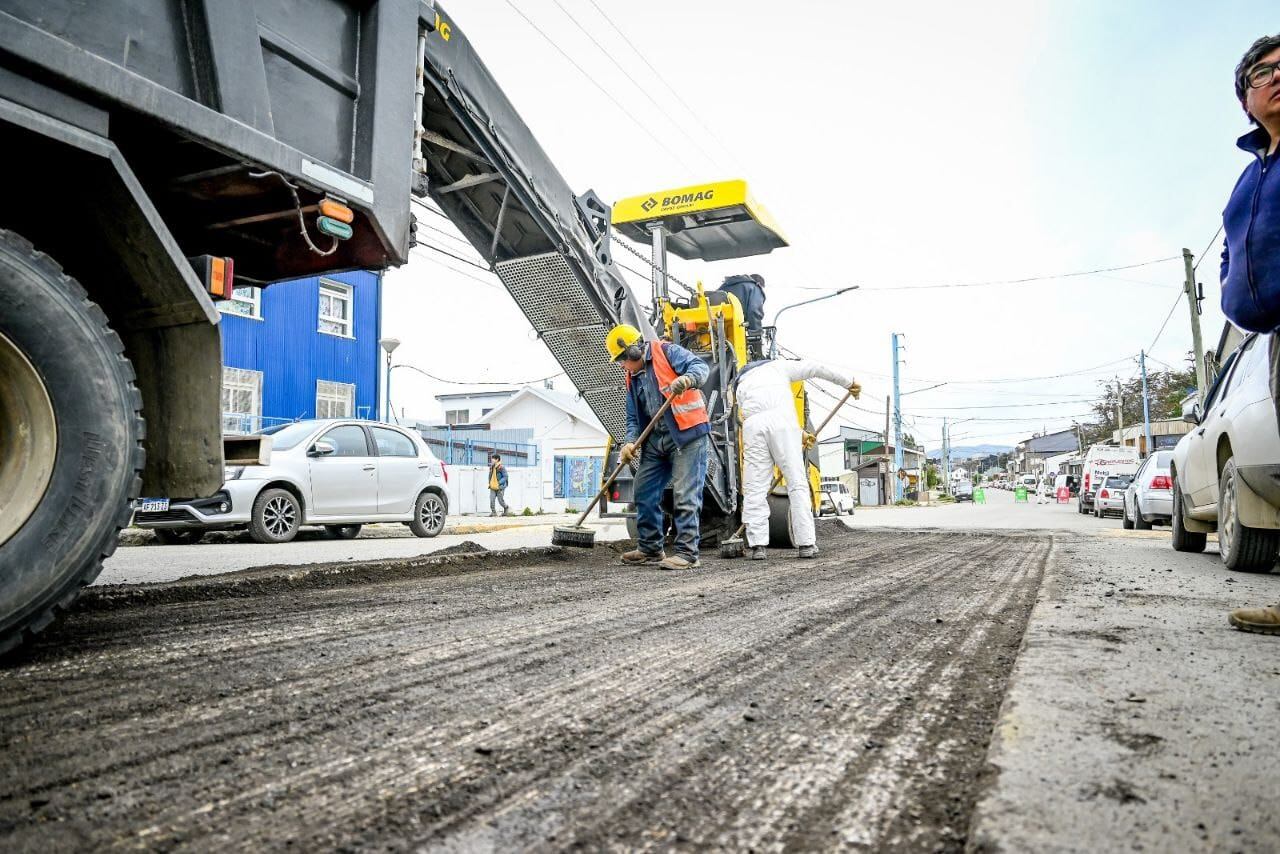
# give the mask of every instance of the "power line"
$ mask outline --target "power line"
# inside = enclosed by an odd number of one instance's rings
[[[1086,276],[1138,268],[1180,259],[1182,256],[1171,256],[1132,264],[1081,271],[1020,278],[1016,279],[900,286],[901,287],[863,287],[864,291],[897,291],[952,288],[963,288],[1030,283]]]
[[[523,19],[549,44],[572,65],[584,78],[603,94],[633,123],[688,170],[693,171],[693,167],[677,152],[665,144],[656,134],[629,112],[617,98],[591,76],[578,62],[544,31],[511,0],[503,0],[506,4]]]
[[[738,159],[714,130],[703,122],[699,113],[689,105],[635,44],[619,27],[600,6],[595,0],[588,0],[597,12],[640,59],[649,70],[663,85],[705,131],[734,160]]]
[[[1177,308],[1184,294],[1180,292],[1174,301],[1169,311],[1152,341],[1147,350],[1148,354],[1151,351],[1159,340],[1174,312]]]
[[[489,267],[448,251],[433,244],[422,241],[418,241],[415,246],[430,249],[441,254],[485,272],[492,274],[493,271]]]
[[[559,0],[551,0],[595,46],[649,101],[672,125],[677,130],[705,155],[713,167],[720,169],[715,157],[700,144],[696,138],[685,131],[674,116],[653,97],[644,86],[637,81],[617,60],[613,54],[598,41],[595,37]]]
[[[1209,241],[1205,248],[1194,264],[1192,269],[1193,273],[1197,271],[1200,263],[1207,255],[1208,250],[1212,247],[1214,243],[1223,230],[1225,223],[1219,225],[1213,236]]]
[[[487,386],[519,386],[536,384],[566,375],[563,371],[537,379],[513,381],[465,381],[442,378],[408,363],[398,363],[391,366],[391,369],[405,368],[425,376],[435,381],[447,384],[458,385]]]
[[[495,290],[503,290],[500,286],[492,282],[482,279],[478,276],[456,268],[437,260],[434,256],[423,254],[416,257],[447,270],[455,274],[474,281]],[[414,249],[419,248],[415,245]]]

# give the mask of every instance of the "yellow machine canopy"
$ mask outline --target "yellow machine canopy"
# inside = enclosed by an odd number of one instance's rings
[[[785,237],[766,209],[749,194],[746,181],[730,180],[645,194],[621,200],[613,205],[612,224],[626,236],[638,242],[650,242],[652,225],[661,225],[667,230],[666,247],[671,253],[688,260],[716,261],[760,255],[788,245]]]

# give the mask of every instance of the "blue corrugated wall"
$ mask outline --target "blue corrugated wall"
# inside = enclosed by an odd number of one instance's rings
[[[270,285],[261,294],[261,320],[224,314],[221,321],[223,365],[263,372],[262,415],[269,419],[311,418],[315,415],[316,381],[321,380],[356,384],[356,416],[377,417],[379,396],[379,358],[381,274],[354,270],[322,277],[353,286],[353,339],[318,332],[319,289],[320,277],[311,277]]]

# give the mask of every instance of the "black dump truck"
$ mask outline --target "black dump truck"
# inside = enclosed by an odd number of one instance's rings
[[[235,287],[353,268],[379,269],[405,262],[414,239],[411,196],[428,196],[448,214],[503,280],[534,326],[615,438],[622,428],[621,391],[599,345],[604,330],[620,321],[651,329],[609,256],[609,210],[591,193],[573,194],[456,26],[434,3],[402,0],[6,0],[0,4],[0,148],[10,169],[0,211],[0,652],[14,648],[50,622],[97,575],[139,495],[194,498],[216,495],[227,464],[262,462],[269,443],[253,438],[225,441],[220,432],[221,349],[215,301]]]

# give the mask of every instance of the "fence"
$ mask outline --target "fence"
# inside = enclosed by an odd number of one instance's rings
[[[496,452],[502,456],[504,464],[510,467],[535,467],[540,465],[539,449],[536,444],[520,440],[530,438],[531,430],[454,430],[445,429],[419,429],[419,433],[436,457],[451,465],[487,465],[490,455]]]

